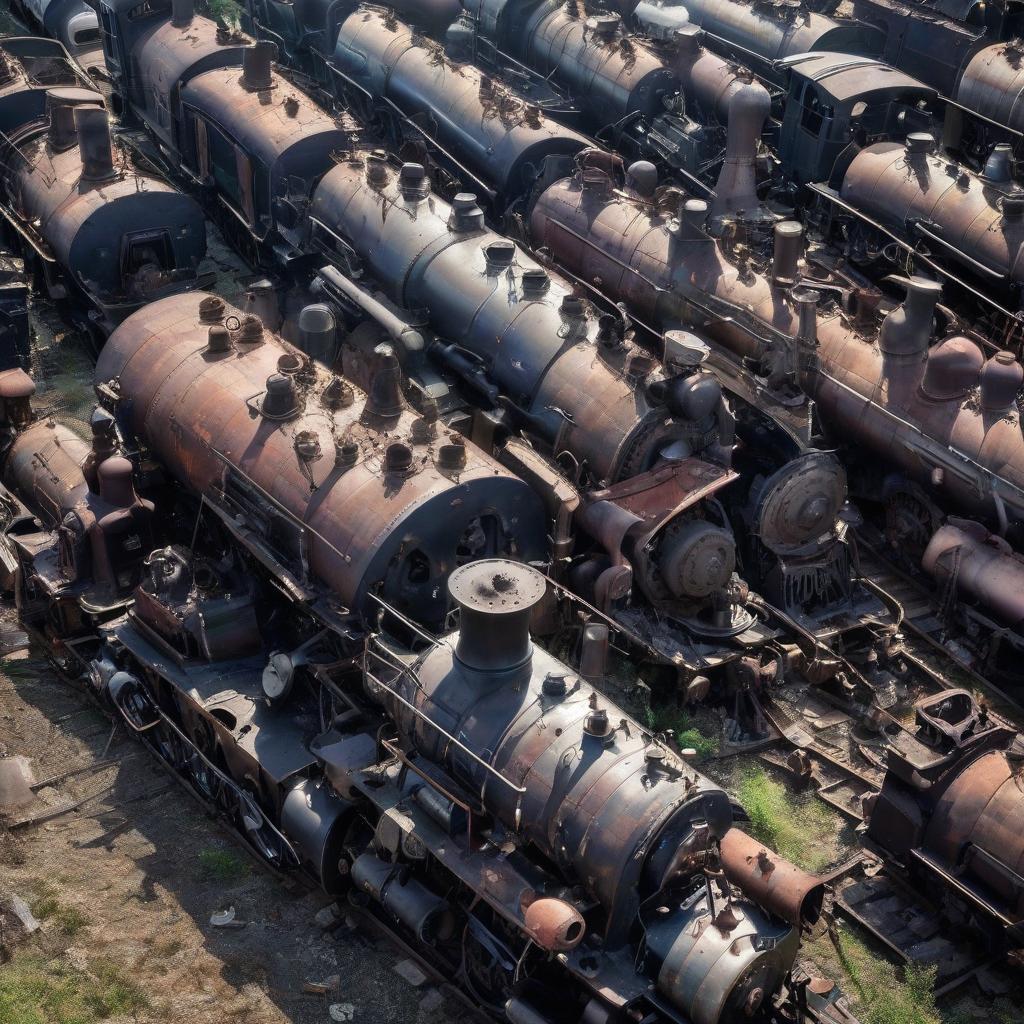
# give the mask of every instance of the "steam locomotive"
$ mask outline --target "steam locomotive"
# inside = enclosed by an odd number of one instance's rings
[[[609,156],[588,150],[575,174],[538,192],[529,224],[532,243],[581,280],[595,286],[659,332],[679,326],[700,326],[738,361],[754,359],[779,386],[795,380],[816,399],[817,411],[834,436],[859,439],[896,466],[896,474],[861,462],[871,473],[861,479],[861,493],[883,498],[887,505],[887,530],[894,543],[921,556],[943,518],[931,494],[941,494],[955,506],[993,522],[1001,533],[1014,529],[1024,511],[1019,470],[1023,442],[1016,403],[1021,368],[1010,355],[992,355],[986,364],[979,340],[963,336],[963,327],[940,310],[939,344],[931,345],[938,290],[927,282],[911,283],[909,305],[889,312],[880,326],[874,312],[880,297],[860,278],[831,270],[837,262],[819,247],[800,264],[800,231],[793,223],[777,226],[774,257],[768,267],[714,239],[722,227],[709,219],[706,204],[658,190],[649,170],[630,169],[622,190]],[[849,109],[857,101],[864,68],[823,54],[809,60],[807,79],[845,95]],[[868,147],[855,157],[844,186],[852,191],[871,179],[867,164],[895,146]],[[408,62],[410,37],[395,22],[388,36]],[[904,340],[880,352],[871,341],[897,329]],[[388,71],[388,88],[394,97],[404,67],[401,61]],[[864,204],[893,195],[881,185],[874,191],[862,187]],[[880,87],[879,106],[889,104],[903,86]],[[727,203],[743,193],[744,176],[733,174],[737,192],[718,196]],[[889,443],[893,429],[907,438],[897,451]],[[418,78],[417,101],[423,105],[431,95]],[[772,401],[771,385],[756,393],[763,406]],[[743,376],[735,367],[726,374],[732,389]],[[378,15],[369,11],[358,17],[360,25],[373,24]],[[389,279],[380,255],[374,270],[381,279]],[[971,180],[967,190],[991,195]],[[959,218],[961,208],[950,198],[949,208]],[[920,147],[921,139],[912,135],[908,148]],[[980,408],[972,393],[982,386]],[[906,165],[892,162],[894,175]],[[1009,646],[1019,649],[1019,632]]]
[[[1020,924],[1024,903],[1024,803],[1021,799],[1020,778],[1024,739],[1005,723],[998,720],[966,690],[952,690],[922,699],[916,707],[916,733],[903,733],[890,752],[883,788],[869,810],[868,838],[904,865],[909,877],[937,898],[947,918],[961,925],[974,926],[993,947],[1024,948],[1024,936]]]
[[[330,374],[210,295],[165,298],[129,318],[113,333],[97,364],[93,444],[84,445],[51,421],[32,421],[30,380],[20,369],[0,376],[5,483],[29,509],[6,532],[19,560],[19,605],[26,625],[173,770],[228,821],[269,864],[302,872],[386,921],[464,985],[480,1004],[513,1022],[646,1021],[685,1024],[802,1018],[803,991],[791,976],[801,933],[822,925],[823,887],[737,830],[741,808],[590,685],[601,680],[601,629],[592,625],[579,670],[531,644],[529,623],[546,590],[539,572],[504,555],[544,560],[544,512],[532,490],[477,450],[425,433],[424,421],[396,402],[394,368],[385,357],[369,394]],[[459,614],[451,625],[445,583]]]
[[[967,394],[981,379],[982,350],[942,313],[941,330],[953,343],[933,348],[926,390],[921,375],[931,336],[934,305],[914,320],[916,342],[884,357],[869,343],[879,326],[873,310],[880,299],[860,279],[829,270],[829,253],[817,250],[801,265],[799,230],[780,226],[774,270],[708,235],[703,204],[654,187],[648,174],[633,177],[627,195],[611,192],[616,163],[598,152],[582,162],[597,161],[549,188],[534,203],[532,239],[580,279],[625,302],[658,332],[698,324],[720,339],[730,390],[748,386],[753,405],[783,410],[792,399],[794,383],[815,397],[824,423],[862,441],[893,464],[896,472],[881,473],[879,463],[860,462],[870,472],[862,492],[887,502],[891,538],[920,557],[941,520],[932,493],[991,522],[1002,531],[1019,519],[1023,497],[1018,472],[1022,442],[1011,399],[1004,396],[1019,368],[1012,357],[1002,356],[986,365],[986,411]],[[241,160],[249,151],[244,128],[230,129],[237,110],[260,109],[276,124],[288,124],[289,83],[266,70],[269,56],[258,47],[248,49],[242,73],[219,71],[219,89],[206,89],[208,109],[174,102],[203,77],[184,70],[184,89],[169,80],[161,86],[174,112],[172,138],[186,149],[198,138],[232,147],[220,164],[248,170],[249,178],[228,186],[253,195],[262,212],[260,225],[296,241],[307,217],[321,248],[332,250],[332,262],[345,278],[349,302],[388,326],[391,335],[419,325],[416,310],[397,309],[413,300],[394,292],[383,306],[350,282],[359,275],[359,233],[339,232],[330,221],[346,211],[331,206],[329,216],[308,217],[317,181],[311,168],[335,165],[316,135],[308,142],[306,177],[278,175],[277,196],[246,183],[269,182],[266,167]],[[197,22],[193,31],[207,41],[186,51],[187,66],[203,60],[227,61],[220,51],[229,41]],[[449,350],[448,369],[488,389],[478,357]],[[165,15],[125,29],[176,44]],[[937,385],[935,377],[949,376],[944,367],[962,357],[974,366],[974,377]],[[842,573],[816,570],[795,577],[826,585],[808,592],[818,599]],[[878,382],[889,378],[893,361],[904,361],[900,385],[887,396],[878,391]],[[375,158],[387,186],[382,192],[406,200],[399,181]],[[603,210],[628,219],[608,234],[595,218]],[[523,395],[507,392],[522,426],[529,407]],[[669,268],[687,266],[704,259],[706,269],[684,279]],[[447,276],[434,314],[441,319],[453,289]],[[439,293],[417,282],[418,302],[431,307]],[[521,258],[505,244],[492,250],[497,264]],[[250,94],[246,76],[257,63],[264,86]],[[115,77],[123,96],[134,95],[134,77]],[[888,443],[893,428],[906,435],[906,446],[894,451]],[[811,546],[819,567],[828,563],[822,554],[837,547],[815,543]],[[549,206],[556,197],[564,220],[556,229]],[[644,268],[629,264],[659,250],[664,253]],[[625,259],[614,254],[624,238],[635,238]],[[490,280],[503,281],[510,267],[493,266]],[[590,267],[591,256],[606,250],[612,259]],[[909,319],[906,310],[888,314],[892,325]],[[855,360],[870,354],[875,369],[866,371]],[[815,313],[815,301],[831,311],[827,320]],[[825,361],[819,359],[829,338],[836,343]],[[551,337],[569,329],[558,316]],[[450,323],[465,332],[464,310]],[[377,287],[393,287],[385,272]],[[422,188],[425,179],[418,175],[411,191]],[[819,291],[798,286],[802,277]],[[111,49],[123,47],[115,31]],[[510,314],[508,301],[493,306]],[[615,552],[610,565],[623,563]],[[481,273],[488,262],[481,251]]]
[[[765,75],[782,84],[786,67],[812,51],[840,51],[878,59],[924,82],[950,99],[953,106],[990,122],[989,141],[1017,141],[1024,124],[1020,100],[1022,85],[1019,43],[1022,17],[1018,3],[1008,2],[944,5],[934,2],[912,5],[893,0],[856,0],[844,6],[832,0],[795,5],[754,4],[736,0],[602,0],[595,8],[613,9],[633,20],[642,31],[657,31],[669,10],[676,19],[701,27],[711,48],[754,62]],[[465,0],[466,9],[474,10],[478,0]]]
[[[415,391],[417,405],[450,417],[471,398],[491,411],[482,421],[507,464],[536,482],[558,514],[567,585],[603,611],[612,611],[627,595],[642,596],[623,624],[691,677],[762,645],[774,630],[775,609],[753,609],[744,585],[733,582],[738,558],[732,530],[739,530],[743,569],[771,603],[815,633],[853,632],[871,637],[890,616],[882,603],[854,582],[841,516],[847,484],[835,459],[820,453],[776,471],[802,447],[787,435],[775,447],[749,445],[753,461],[741,467],[743,485],[727,514],[716,493],[738,477],[726,467],[734,440],[732,415],[715,378],[699,367],[706,354],[699,339],[672,340],[661,365],[629,344],[620,313],[600,316],[553,273],[527,260],[510,240],[485,232],[482,213],[471,195],[458,196],[450,207],[434,194],[424,168],[410,161],[399,172],[376,152],[338,154],[339,132],[333,121],[270,69],[271,44],[263,42],[242,50],[242,69],[200,70],[208,63],[226,61],[234,43],[198,17],[184,28],[154,17],[147,26],[126,22],[147,55],[157,46],[179,55],[178,82],[167,78],[151,88],[133,76],[121,81],[121,100],[143,118],[149,114],[130,97],[173,110],[169,130],[155,135],[170,157],[189,173],[203,158],[238,172],[237,179],[211,175],[219,209],[234,217],[236,193],[250,198],[256,218],[245,218],[244,237],[255,241],[257,225],[278,255],[322,253],[332,261],[318,283],[352,332],[342,353],[347,371],[367,387],[366,362],[381,339],[393,346]],[[256,151],[251,141],[256,111],[287,141]],[[759,533],[764,516],[794,517],[786,541]],[[564,533],[578,504],[575,520],[593,545],[585,559]],[[497,362],[482,346],[484,321],[508,349]],[[534,448],[501,444],[507,436],[525,432]],[[477,280],[466,276],[467,259],[482,272]],[[288,168],[269,168],[280,156]],[[148,57],[135,67],[157,66]],[[174,18],[190,13],[179,5]]]
[[[198,284],[198,266],[206,251],[206,220],[198,204],[156,177],[133,166],[127,149],[113,138],[100,94],[84,87],[61,45],[47,39],[5,39],[0,49],[0,210],[12,235],[38,270],[51,297],[62,301],[99,345],[113,326],[151,299]]]

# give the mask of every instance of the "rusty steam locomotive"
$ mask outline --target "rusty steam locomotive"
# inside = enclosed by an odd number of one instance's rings
[[[134,166],[126,148],[113,139],[101,96],[83,82],[61,46],[49,39],[4,39],[0,54],[0,210],[13,237],[36,267],[52,298],[62,300],[100,346],[105,335],[128,314],[156,297],[198,285],[198,266],[206,251],[205,216],[196,201]]]
[[[858,584],[849,556],[844,519],[845,475],[832,457],[821,453],[779,468],[802,448],[787,436],[781,449],[748,445],[751,462],[732,472],[733,418],[717,380],[700,366],[705,350],[698,338],[671,336],[665,359],[656,362],[629,343],[620,311],[600,315],[553,272],[532,262],[509,240],[487,231],[474,197],[460,194],[450,206],[434,193],[423,165],[410,162],[399,171],[377,152],[337,153],[341,133],[334,121],[271,69],[272,45],[265,42],[243,49],[180,3],[173,13],[127,24],[147,58],[132,64],[138,68],[174,66],[177,77],[144,82],[145,72],[121,78],[123,108],[148,121],[152,108],[171,111],[168,128],[153,133],[177,166],[201,180],[243,243],[265,242],[288,263],[319,253],[333,263],[319,275],[324,293],[352,329],[341,354],[346,370],[367,387],[366,364],[380,340],[392,345],[423,411],[451,423],[473,403],[488,409],[470,429],[510,467],[542,489],[553,518],[562,581],[682,670],[684,683],[763,646],[779,625],[779,610],[815,634],[856,633],[859,658],[890,618],[885,606]],[[495,337],[504,337],[508,355],[497,361],[485,347],[484,321]],[[249,156],[256,126],[269,125],[272,145]],[[472,289],[458,285],[468,259],[481,271]],[[734,575],[737,564],[769,602],[760,603]],[[533,446],[503,443],[511,435],[526,434]],[[723,504],[717,493],[728,484],[736,494]],[[382,213],[381,196],[397,211],[392,219]],[[397,276],[399,252],[408,272]]]
[[[191,294],[166,298],[129,317],[112,335],[97,364],[93,445],[30,413],[32,382],[20,369],[0,376],[4,438],[3,479],[30,511],[7,530],[19,562],[19,605],[25,623],[174,770],[276,868],[306,871],[332,894],[348,888],[357,904],[393,924],[494,1013],[523,1024],[633,1021],[721,1024],[743,1020],[800,1020],[805,993],[791,975],[801,933],[822,923],[823,886],[739,832],[740,808],[601,694],[601,629],[590,629],[578,670],[531,644],[528,624],[546,588],[540,573],[503,555],[544,560],[543,507],[531,489],[472,446],[447,441],[400,403],[391,362],[383,358],[369,392],[327,372],[214,297]],[[454,630],[447,614],[446,584],[459,612]]]

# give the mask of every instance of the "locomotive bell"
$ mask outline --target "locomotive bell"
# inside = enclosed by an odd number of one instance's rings
[[[529,627],[532,610],[545,594],[546,584],[543,576],[529,566],[502,559],[488,559],[470,563],[455,570],[449,577],[449,593],[460,609],[459,635],[455,656],[465,667],[479,671],[501,671],[519,667],[530,659],[532,652]]]

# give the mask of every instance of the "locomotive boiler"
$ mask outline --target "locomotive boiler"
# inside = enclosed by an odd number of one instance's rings
[[[902,864],[912,879],[937,898],[947,917],[959,924],[972,924],[980,929],[988,942],[996,948],[1021,948],[1024,944],[1020,923],[1024,909],[1024,809],[1020,781],[1024,742],[1007,724],[998,720],[966,690],[950,690],[922,699],[916,706],[917,733],[904,733],[891,750],[883,786],[870,811],[868,837]]]
[[[365,395],[340,378],[333,378],[265,332],[259,319],[243,316],[212,296],[192,294],[165,299],[125,322],[106,345],[97,362],[96,379],[111,392],[121,426],[155,455],[168,473],[200,494],[218,493],[257,530],[267,553],[301,590],[316,580],[348,608],[366,614],[372,588],[382,584],[395,605],[416,611],[422,623],[438,623],[447,609],[442,581],[456,564],[471,558],[510,555],[543,562],[545,551],[543,509],[527,485],[471,447],[452,440],[411,412],[402,402],[395,356],[385,349]],[[225,325],[239,323],[233,335]]]
[[[519,97],[472,65],[453,62],[436,43],[382,9],[359,7],[340,24],[332,52],[324,56],[323,69],[331,86],[354,102],[369,119],[388,115],[380,109],[382,101],[411,119],[426,116],[426,129],[468,179],[467,184],[480,190],[502,210],[511,199],[528,193],[543,174],[546,161],[571,157],[589,144],[586,137],[549,119],[531,92],[540,92],[536,99],[544,100],[544,90],[528,89]],[[388,137],[396,148],[423,129],[409,128],[404,119]]]
[[[333,169],[319,185],[312,203],[313,226],[330,226],[320,239],[337,264],[320,272],[325,290],[364,319],[376,320],[402,348],[404,368],[415,378],[432,364],[458,376],[495,411],[492,419],[505,431],[520,431],[564,472],[581,494],[575,523],[605,550],[605,567],[591,559],[568,575],[575,588],[600,606],[627,592],[631,577],[643,597],[675,624],[688,623],[692,633],[726,636],[750,618],[729,600],[722,604],[736,560],[730,524],[760,538],[745,565],[759,582],[775,579],[769,592],[789,611],[835,630],[871,619],[882,610],[852,585],[839,519],[847,488],[835,460],[811,454],[776,472],[792,453],[748,467],[731,517],[723,516],[713,495],[735,476],[714,465],[729,460],[734,420],[715,377],[699,369],[705,346],[689,334],[667,334],[662,366],[624,340],[620,324],[608,314],[598,316],[562,279],[530,258],[511,241],[487,229],[473,196],[459,195],[451,205],[432,193],[422,165],[405,163],[397,172],[377,153],[364,153]],[[352,334],[344,356],[353,367],[380,336]],[[415,310],[427,310],[435,341],[412,329]],[[720,613],[695,612],[709,601]],[[644,629],[657,644],[658,630]]]
[[[99,94],[76,87],[48,88],[42,95],[37,79],[25,72],[0,85],[0,96],[10,98],[11,119],[17,110],[17,124],[8,123],[3,144],[2,212],[13,232],[41,272],[51,297],[69,301],[98,343],[124,317],[154,297],[196,286],[199,264],[206,252],[206,223],[199,205],[161,180],[134,167],[127,150],[112,137],[108,117]]]
[[[562,663],[530,643],[527,619],[544,589],[543,577],[521,564],[485,558],[455,571],[449,585],[460,612],[460,626],[416,653],[383,632],[367,636],[365,655],[352,654],[351,631],[324,630],[316,610],[276,588],[288,582],[253,549],[264,578],[239,572],[238,552],[170,546],[146,554],[130,608],[100,624],[88,665],[88,682],[133,731],[264,858],[281,870],[308,872],[328,891],[396,928],[439,968],[458,976],[478,1004],[510,1021],[560,1022],[607,1019],[623,1008],[662,1024],[769,1019],[776,999],[797,1010],[790,978],[802,933],[822,926],[824,887],[738,831],[739,814],[725,792],[693,770]],[[28,574],[24,584],[39,602],[39,567],[56,535],[23,530],[16,538]],[[131,465],[116,455],[100,465],[101,486]],[[254,607],[289,613],[270,614],[257,629]],[[785,888],[765,884],[769,874],[786,873]],[[546,726],[538,729],[509,731],[514,721]],[[289,654],[269,647],[274,642],[299,645]],[[574,774],[557,769],[569,758],[579,766]],[[492,856],[498,842],[513,856]],[[554,804],[570,809],[553,822]]]
[[[683,324],[707,324],[708,335],[741,358],[768,358],[767,379],[796,379],[814,397],[823,420],[833,435],[864,443],[919,486],[999,525],[1002,532],[1020,522],[1024,507],[1024,443],[1016,397],[1021,369],[1012,353],[996,353],[986,359],[978,342],[954,330],[935,340],[934,314],[940,286],[920,278],[908,283],[908,300],[876,322],[868,294],[840,285],[846,305],[824,299],[837,285],[822,269],[800,264],[800,228],[778,225],[773,263],[763,274],[728,256],[706,231],[707,206],[695,200],[657,213],[619,192],[599,172],[583,170],[547,189],[533,209],[530,231],[535,245],[546,247],[566,267],[586,281],[600,280],[608,294],[625,302],[662,329]],[[923,504],[892,480],[888,484],[913,505],[893,514],[902,539],[922,552],[936,524]]]

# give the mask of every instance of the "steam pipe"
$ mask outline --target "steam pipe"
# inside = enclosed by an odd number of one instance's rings
[[[389,336],[406,354],[423,350],[425,346],[423,335],[411,323],[395,313],[372,295],[364,288],[331,266],[325,266],[319,270],[319,275],[327,283],[330,288],[354,303],[370,318],[384,329]]]

